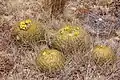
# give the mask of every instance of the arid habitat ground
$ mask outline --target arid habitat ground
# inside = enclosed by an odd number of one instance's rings
[[[120,80],[120,0],[0,0],[0,80]],[[79,52],[74,51],[72,55],[66,55],[68,59],[67,58],[66,64],[62,70],[55,73],[51,73],[45,72],[40,71],[36,64],[35,60],[37,55],[42,49],[49,48],[51,47],[50,43],[51,42],[47,39],[50,38],[51,34],[60,29],[62,25],[66,25],[65,24],[81,26],[89,33],[92,38],[91,42],[92,40],[91,48],[95,46],[93,45],[100,44],[104,44],[111,47],[114,51],[117,57],[116,61],[112,64],[106,64],[102,66],[99,66],[93,62],[91,60],[92,57],[90,56],[91,50],[87,52],[83,55],[81,56]],[[31,44],[27,45],[27,44],[16,43],[16,42],[11,35],[12,33],[12,29],[17,22],[23,20],[27,19],[29,18],[38,21],[42,24],[49,34],[44,41],[39,41],[39,43],[35,44]],[[67,52],[63,54],[69,54]]]

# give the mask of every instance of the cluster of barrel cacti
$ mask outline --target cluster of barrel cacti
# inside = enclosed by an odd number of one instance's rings
[[[72,51],[74,49],[79,49],[81,53],[83,52],[87,52],[87,50],[90,50],[91,42],[91,36],[89,34],[83,27],[79,26],[65,25],[67,26],[64,26],[54,34],[51,40],[52,49],[45,49],[41,51],[40,52],[37,57],[36,59],[36,63],[40,69],[46,71],[50,71],[50,72],[62,69],[64,67],[66,59],[64,55],[65,55],[64,51]],[[43,26],[38,22],[34,20],[28,19],[17,23],[15,26],[14,30],[13,28],[13,32],[15,35],[15,39],[17,40],[21,40],[21,42],[26,43],[30,43],[40,41],[45,39],[45,34],[47,34],[48,30],[45,30],[44,26]],[[96,45],[92,50],[92,57],[96,63],[101,64],[105,63],[109,61],[114,61],[115,59],[115,54],[113,50],[108,46],[102,45]]]

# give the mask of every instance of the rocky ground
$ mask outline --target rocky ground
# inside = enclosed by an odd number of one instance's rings
[[[0,0],[0,80],[120,80],[120,1],[118,0]],[[65,24],[82,25],[90,34],[93,38],[93,45],[98,44],[105,44],[111,46],[115,51],[117,56],[117,60],[113,65],[112,67],[109,63],[109,65],[105,65],[101,67],[98,67],[94,64],[88,59],[89,55],[89,51],[85,56],[80,56],[77,54],[72,55],[70,60],[67,63],[67,64],[64,69],[60,72],[53,74],[49,74],[40,72],[38,68],[36,66],[35,59],[38,53],[41,49],[42,49],[50,47],[48,46],[44,43],[41,45],[16,45],[12,38],[11,37],[11,30],[16,22],[27,18],[31,18],[41,22],[47,29],[53,29],[57,30],[59,29],[61,25]]]

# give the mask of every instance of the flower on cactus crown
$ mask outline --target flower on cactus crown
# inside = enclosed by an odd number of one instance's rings
[[[68,34],[68,36],[78,36],[79,34],[79,30],[78,32],[79,28],[80,27],[74,27],[67,25],[66,27],[60,30],[61,35],[64,34]]]
[[[26,19],[28,20],[21,21],[19,25],[19,28],[22,30],[27,30],[29,28],[32,21],[30,19]]]

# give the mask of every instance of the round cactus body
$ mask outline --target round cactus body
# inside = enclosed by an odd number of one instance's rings
[[[81,27],[71,26],[66,26],[62,28],[55,34],[55,36],[53,38],[52,42],[52,46],[55,48],[56,48],[60,50],[66,50],[70,51],[74,49],[76,49],[80,48],[78,49],[83,50],[87,49],[90,43],[90,37],[88,33]]]
[[[48,71],[53,72],[57,70],[59,70],[64,67],[65,58],[64,57],[62,53],[56,50],[52,49],[53,50],[49,49],[46,49],[40,52],[40,53],[37,57],[36,62],[40,69],[45,70],[43,71]]]
[[[104,45],[97,45],[93,50],[93,58],[94,58],[96,63],[101,64],[103,64],[107,62],[113,62],[115,59],[115,54],[113,50],[109,47]]]
[[[19,40],[26,43],[27,42],[36,42],[37,41],[45,39],[44,38],[44,32],[45,32],[42,26],[40,25],[42,24],[40,24],[36,21],[30,19],[26,19],[26,20],[21,21],[16,24],[18,25],[15,25],[15,27],[13,31],[14,35],[15,33],[16,40]]]

